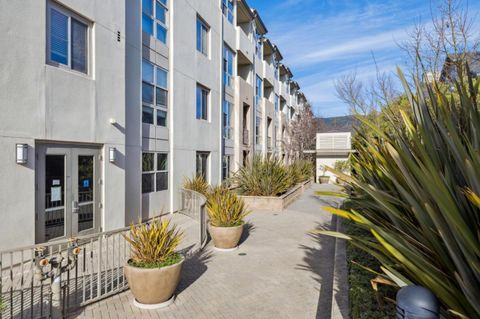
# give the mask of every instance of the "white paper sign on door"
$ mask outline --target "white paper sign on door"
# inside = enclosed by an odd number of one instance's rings
[[[57,201],[61,201],[61,186],[57,186],[55,187],[51,187],[51,202]]]

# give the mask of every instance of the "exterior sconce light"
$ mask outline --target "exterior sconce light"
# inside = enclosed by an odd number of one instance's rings
[[[26,164],[28,160],[28,144],[16,144],[16,163],[19,164]]]
[[[112,164],[113,163],[116,161],[116,148],[114,147],[110,147],[109,150],[109,160]]]

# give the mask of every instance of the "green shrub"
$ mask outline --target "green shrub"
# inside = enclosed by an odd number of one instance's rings
[[[201,175],[197,175],[191,178],[191,179],[187,177],[184,177],[183,182],[183,188],[197,192],[207,197],[210,191],[210,186]]]
[[[284,193],[294,185],[295,181],[288,167],[283,164],[281,160],[271,157],[264,159],[259,156],[255,156],[250,160],[236,172],[232,178],[232,183],[236,185],[240,194],[251,196],[278,196]]]
[[[244,219],[250,212],[246,209],[244,201],[233,192],[223,186],[216,186],[212,191],[209,196],[206,204],[206,208],[210,219],[210,223],[214,226],[221,227],[230,227],[242,225],[244,223]]]
[[[353,190],[351,200],[355,210],[345,211],[330,209],[332,213],[351,219],[360,227],[373,234],[373,241],[353,235],[334,234],[340,237],[350,239],[352,244],[368,252],[382,264],[382,269],[392,280],[401,285],[414,283],[430,289],[441,301],[446,315],[467,318],[480,318],[480,164],[480,110],[476,98],[478,94],[478,84],[474,85],[472,79],[455,84],[458,100],[448,98],[434,85],[425,85],[416,81],[416,94],[412,93],[401,71],[399,71],[412,112],[401,112],[404,124],[395,126],[390,132],[364,121],[375,133],[377,138],[373,139],[363,134],[358,134],[357,153],[352,160],[352,168],[356,173],[355,177],[341,176]]]
[[[309,180],[313,178],[315,168],[314,164],[310,161],[306,160],[298,160],[289,165],[289,171],[292,177],[293,177],[294,183],[301,183]]]

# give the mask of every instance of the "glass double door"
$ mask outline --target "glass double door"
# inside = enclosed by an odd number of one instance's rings
[[[36,242],[38,243],[96,232],[100,230],[100,218],[101,204],[100,179],[101,175],[99,162],[100,150],[95,148],[81,147],[72,147],[56,145],[37,145],[36,174]]]

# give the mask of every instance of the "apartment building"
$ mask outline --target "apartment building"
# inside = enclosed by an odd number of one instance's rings
[[[288,67],[283,64],[280,51],[267,36],[267,29],[257,11],[249,7],[245,0],[96,0],[88,1],[66,0],[30,0],[26,1],[0,1],[0,40],[3,56],[0,62],[0,179],[0,249],[123,227],[131,222],[179,210],[182,178],[201,174],[213,185],[232,175],[252,154],[284,156],[284,145],[288,140],[286,127],[306,100]],[[17,28],[19,18],[23,21],[21,30]]]

